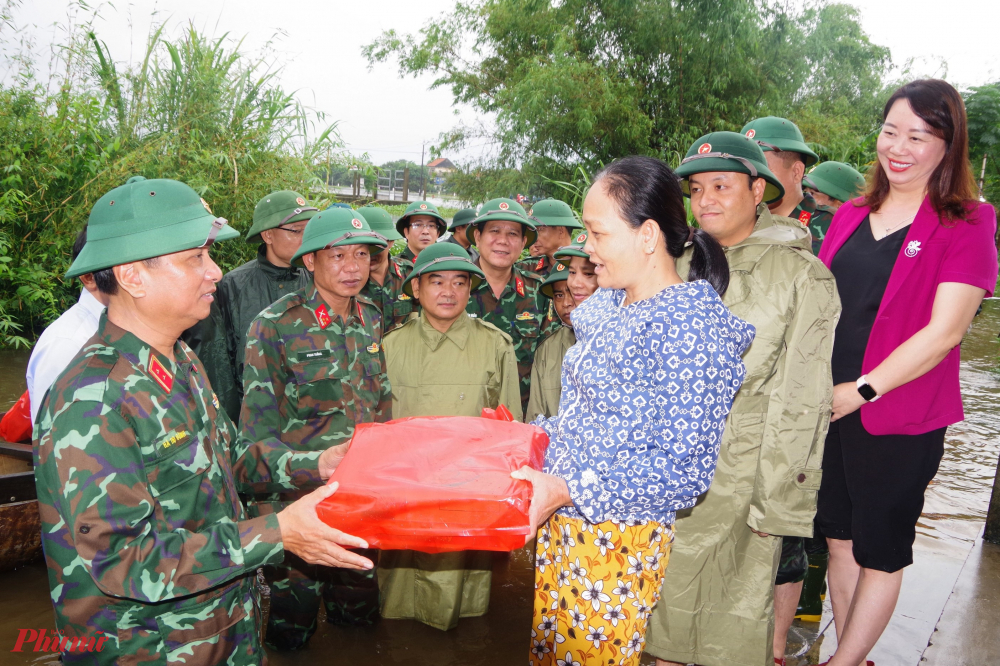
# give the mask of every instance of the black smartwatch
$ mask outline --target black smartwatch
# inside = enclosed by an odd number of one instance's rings
[[[858,379],[856,383],[858,392],[865,401],[870,403],[876,401],[880,396],[868,382],[866,376],[863,376]]]

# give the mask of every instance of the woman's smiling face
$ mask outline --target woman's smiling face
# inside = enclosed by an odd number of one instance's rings
[[[880,164],[891,186],[896,188],[925,190],[929,179],[946,154],[947,145],[944,139],[912,110],[906,98],[895,101],[887,116],[877,141],[877,153]]]

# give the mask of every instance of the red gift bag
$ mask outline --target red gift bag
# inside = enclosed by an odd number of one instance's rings
[[[528,514],[532,491],[529,482],[512,479],[509,473],[526,465],[541,470],[549,437],[539,427],[504,420],[500,410],[489,418],[463,417],[419,417],[400,419],[381,424],[364,424],[357,426],[347,454],[329,481],[341,484],[336,493],[316,506],[319,518],[330,526],[365,539],[373,549],[409,549],[432,553],[467,550],[511,551],[522,547],[530,530]]]

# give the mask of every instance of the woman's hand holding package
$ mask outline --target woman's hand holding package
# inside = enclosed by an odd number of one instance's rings
[[[538,471],[528,466],[524,466],[510,474],[512,478],[527,481],[532,484],[533,492],[529,513],[530,532],[526,538],[525,543],[529,543],[535,535],[539,527],[546,522],[556,510],[572,503],[568,487],[564,479],[553,475]]]

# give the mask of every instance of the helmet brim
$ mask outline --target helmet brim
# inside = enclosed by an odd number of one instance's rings
[[[338,247],[350,245],[364,245],[375,246],[379,249],[375,253],[385,249],[388,245],[385,239],[374,231],[365,231],[345,232],[341,230],[331,230],[311,238],[308,244],[304,243],[292,259],[292,265],[299,267],[305,267],[302,257],[307,254],[332,247]]]
[[[690,196],[690,189],[688,179],[691,175],[702,173],[723,172],[743,173],[749,176],[752,175],[743,164],[733,159],[721,157],[707,157],[680,165],[675,171],[676,175],[681,179],[681,188],[684,196]],[[766,165],[754,160],[749,160],[757,171],[757,176],[764,179],[767,184],[764,194],[764,202],[769,203],[782,199],[785,193],[783,186]]]

